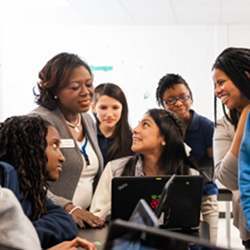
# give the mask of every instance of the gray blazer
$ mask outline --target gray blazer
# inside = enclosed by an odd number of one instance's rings
[[[57,128],[62,139],[70,139],[74,141],[74,147],[68,148],[63,148],[62,151],[65,157],[65,161],[62,167],[62,172],[60,178],[57,182],[50,183],[50,188],[49,197],[57,204],[63,206],[70,202],[71,202],[81,174],[83,167],[83,161],[81,153],[78,146],[76,142],[72,136],[69,130],[63,115],[59,109],[51,111],[44,107],[40,106],[32,111],[30,115],[39,115],[43,118],[48,121]],[[96,154],[99,161],[99,167],[98,172],[94,180],[94,190],[96,186],[103,169],[103,160],[101,152],[98,145],[96,127],[94,122],[90,115],[86,113],[82,113],[81,115],[84,126],[85,131],[90,142]]]

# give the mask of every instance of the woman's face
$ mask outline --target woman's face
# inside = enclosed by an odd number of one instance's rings
[[[92,100],[93,92],[93,80],[89,72],[85,67],[81,66],[79,66],[74,69],[71,74],[67,86],[60,90],[58,94],[57,94],[61,108],[70,113],[77,114],[75,113],[86,112],[90,109],[89,108]]]
[[[190,116],[190,112],[189,111],[191,107],[192,103],[191,96],[189,92],[189,91],[185,85],[180,83],[181,84],[177,84],[170,88],[165,90],[163,97],[164,109],[167,110],[174,112],[180,119],[184,120],[188,120]]]
[[[228,109],[240,109],[240,110],[245,107],[248,102],[248,100],[243,96],[242,95],[240,91],[231,80],[222,70],[218,69],[214,69],[213,72],[213,78],[215,89],[215,94]]]
[[[65,159],[60,149],[60,137],[58,132],[55,127],[49,126],[48,128],[47,137],[46,135],[47,146],[45,152],[48,160],[47,165],[48,176],[50,181],[55,181],[59,179],[60,173],[62,170],[62,163],[63,163]]]
[[[146,114],[136,127],[134,128],[133,133],[132,147],[131,148],[133,152],[145,154],[155,152],[161,152],[162,146],[166,144],[163,137],[160,133],[160,131],[157,125],[153,119],[152,118],[152,117]]]
[[[121,117],[122,113],[122,104],[117,100],[109,96],[105,95],[101,96],[100,96],[95,104],[95,108],[94,109],[96,113],[101,126],[102,126],[109,129],[114,129]]]

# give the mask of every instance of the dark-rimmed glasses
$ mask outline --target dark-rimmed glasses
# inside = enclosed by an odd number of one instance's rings
[[[191,98],[190,95],[182,95],[180,96],[172,97],[162,101],[166,104],[164,105],[175,105],[178,100],[182,102],[182,103],[185,102]]]

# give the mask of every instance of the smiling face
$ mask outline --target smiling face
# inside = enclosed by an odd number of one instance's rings
[[[237,109],[241,110],[243,108],[249,103],[247,99],[243,96],[242,95],[240,91],[227,75],[221,70],[219,69],[214,69],[213,72],[213,78],[215,89],[215,94],[228,109]]]
[[[55,181],[59,179],[60,173],[62,170],[62,163],[63,163],[65,159],[60,149],[60,137],[58,132],[54,127],[50,126],[48,128],[47,137],[46,135],[47,146],[45,152],[48,160],[47,165],[48,177],[50,181]]]
[[[162,148],[162,146],[166,144],[165,143],[164,138],[163,138],[157,125],[150,115],[144,115],[143,119],[140,121],[136,128],[134,128],[133,133],[133,137],[132,146],[131,148],[133,152],[140,153],[144,154],[157,152],[161,152]]]
[[[101,127],[105,130],[114,130],[116,125],[120,120],[122,113],[122,104],[117,100],[111,97],[106,95],[103,95],[99,97],[98,98],[94,108]]]
[[[163,97],[164,109],[174,112],[180,119],[185,120],[189,120],[190,116],[190,110],[192,103],[191,95],[190,94],[188,89],[185,85],[181,83],[179,85],[178,83],[165,90]]]
[[[92,85],[93,80],[91,75],[87,69],[83,66],[79,66],[72,70],[72,72],[69,78],[68,84],[62,89],[61,89],[57,95],[58,96],[59,104],[62,110],[68,113],[76,114],[82,112],[87,112],[89,109],[92,100],[93,92],[93,83]]]

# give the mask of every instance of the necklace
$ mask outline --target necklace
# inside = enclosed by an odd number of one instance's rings
[[[79,113],[78,117],[78,121],[76,123],[72,123],[66,120],[67,125],[71,128],[73,128],[78,134],[80,132],[81,122],[81,118]]]

